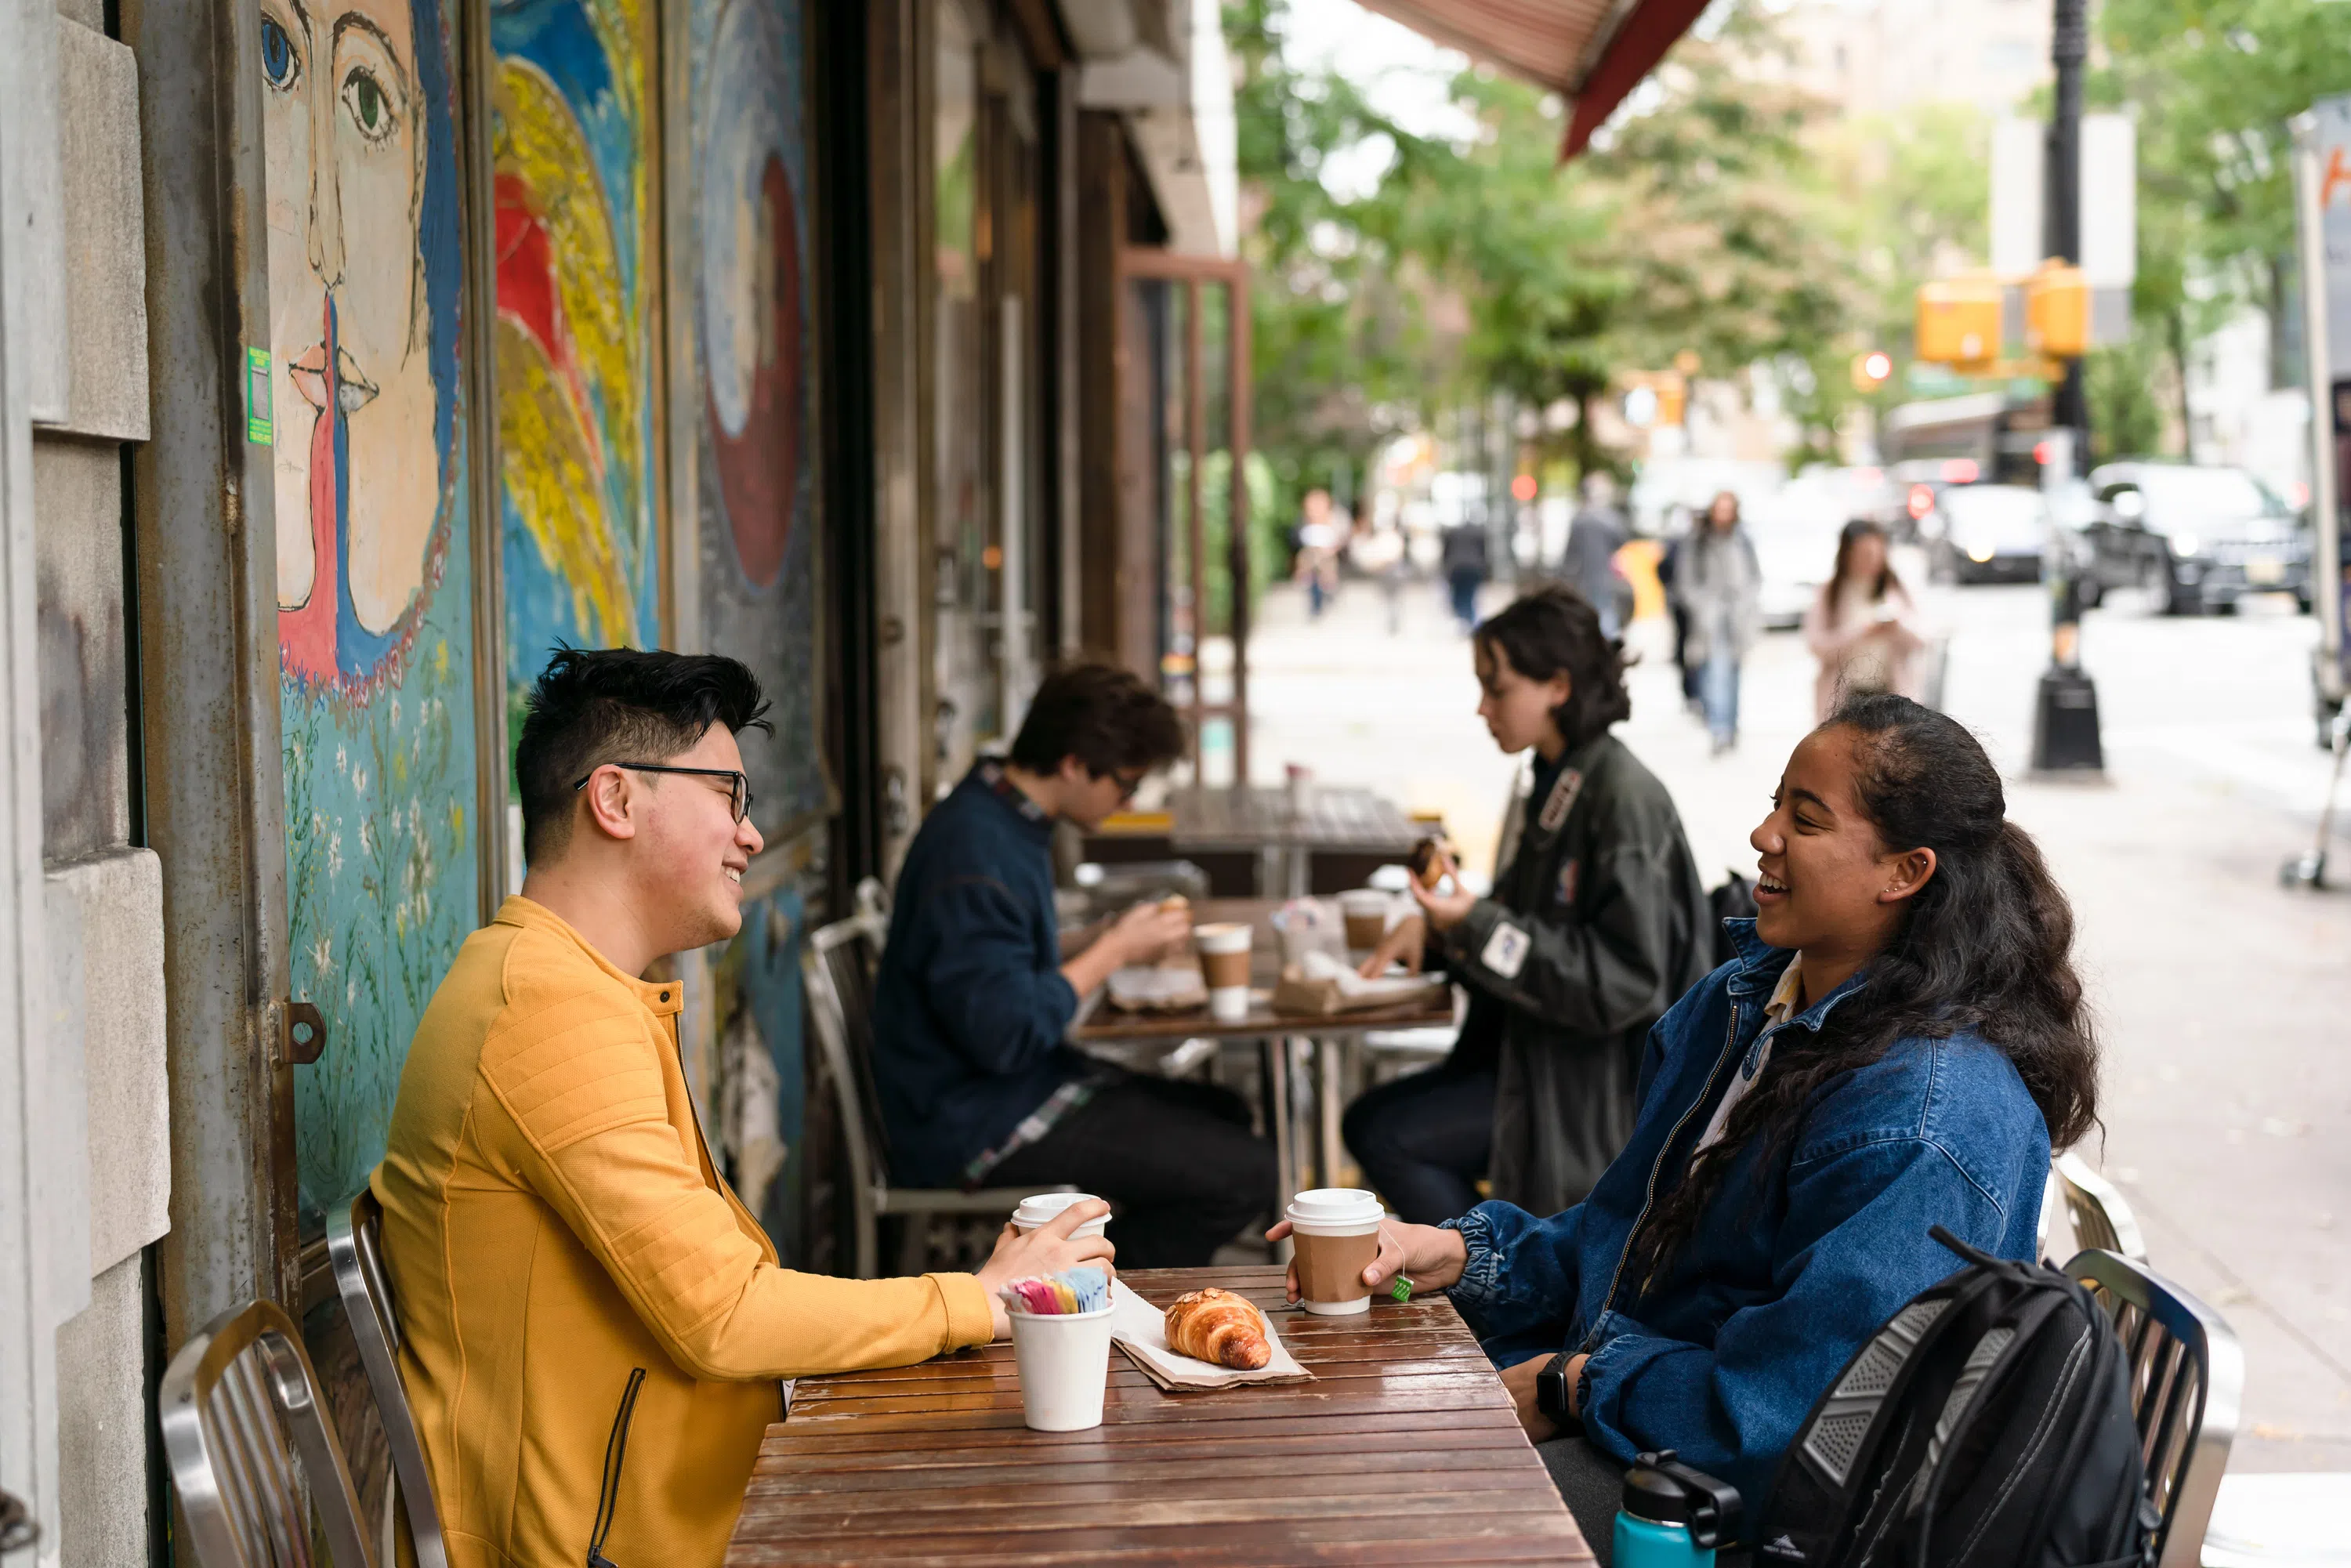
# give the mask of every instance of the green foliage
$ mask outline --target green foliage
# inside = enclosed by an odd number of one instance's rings
[[[2094,102],[2136,109],[2138,127],[2139,267],[2133,304],[2139,321],[2175,344],[2199,336],[2240,304],[2255,304],[2277,316],[2290,308],[2295,228],[2288,120],[2320,98],[2351,90],[2351,7],[2294,0],[2106,0],[2096,18],[2107,61],[2088,83]],[[2273,332],[2273,385],[2294,379],[2283,355],[2283,334]]]
[[[2142,329],[2123,343],[2094,350],[2085,361],[2085,392],[2088,406],[2092,462],[2102,463],[2126,456],[2154,455],[2160,451],[2165,417],[2152,389],[2162,351],[2156,335]]]

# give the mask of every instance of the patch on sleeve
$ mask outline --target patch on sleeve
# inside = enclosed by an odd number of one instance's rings
[[[1498,925],[1480,953],[1480,963],[1506,979],[1516,979],[1531,950],[1531,939],[1527,934],[1514,925],[1505,922]]]

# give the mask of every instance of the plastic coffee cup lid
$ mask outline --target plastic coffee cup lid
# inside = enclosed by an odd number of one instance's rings
[[[1375,1193],[1362,1189],[1331,1188],[1299,1191],[1287,1206],[1287,1217],[1294,1225],[1318,1228],[1374,1226],[1384,1218],[1384,1208]]]
[[[1392,894],[1378,889],[1364,888],[1344,891],[1339,896],[1343,909],[1351,908],[1361,910],[1375,908],[1385,910],[1393,902]]]
[[[1012,1217],[1015,1224],[1026,1228],[1037,1228],[1047,1224],[1070,1207],[1078,1203],[1097,1201],[1092,1195],[1081,1193],[1049,1193],[1031,1196],[1023,1199]]]
[[[1196,946],[1203,952],[1225,953],[1247,950],[1251,945],[1252,928],[1245,924],[1225,923],[1210,923],[1194,925],[1193,934]]]

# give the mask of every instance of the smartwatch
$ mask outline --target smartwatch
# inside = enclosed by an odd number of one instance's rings
[[[1537,1375],[1535,1382],[1536,1404],[1539,1412],[1558,1425],[1564,1427],[1572,1420],[1569,1381],[1567,1369],[1571,1357],[1562,1351],[1550,1359]]]

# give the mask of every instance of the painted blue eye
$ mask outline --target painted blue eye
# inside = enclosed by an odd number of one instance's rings
[[[296,63],[292,43],[283,26],[275,19],[266,16],[261,19],[261,57],[266,78],[272,87],[283,89],[291,85],[296,70]]]

